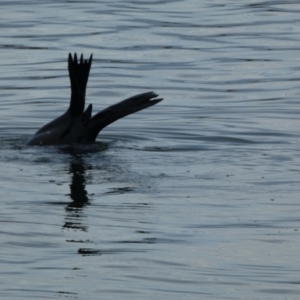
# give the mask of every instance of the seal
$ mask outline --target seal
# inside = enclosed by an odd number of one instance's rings
[[[41,128],[26,142],[26,145],[60,145],[85,144],[94,142],[102,129],[117,120],[131,114],[152,106],[163,100],[162,98],[158,98],[157,94],[153,92],[148,92],[136,95],[126,99],[99,112],[92,117],[92,104],[89,104],[85,111],[85,97],[87,84],[93,56],[92,54],[88,60],[83,59],[83,53],[78,61],[76,52],[73,57],[69,52],[68,61],[68,67],[71,89],[71,94],[70,105],[66,112]]]

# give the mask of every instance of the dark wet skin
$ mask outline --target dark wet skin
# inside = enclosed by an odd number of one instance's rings
[[[68,68],[71,86],[71,96],[70,105],[66,112],[59,117],[44,126],[35,133],[26,143],[26,145],[60,145],[83,144],[94,142],[102,129],[115,121],[128,115],[139,111],[154,105],[163,100],[162,98],[156,98],[159,96],[153,92],[148,92],[134,96],[124,100],[101,111],[92,117],[92,104],[90,104],[85,111],[85,96],[87,83],[92,62],[92,54],[88,60],[83,59],[83,54],[78,61],[76,52],[73,57],[69,53],[68,62]]]

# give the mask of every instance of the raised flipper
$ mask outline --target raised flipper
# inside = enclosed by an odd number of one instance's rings
[[[88,142],[93,142],[96,138],[100,131],[105,127],[119,119],[128,115],[144,109],[154,105],[158,103],[164,99],[153,99],[159,96],[153,92],[147,92],[145,93],[133,96],[107,108],[93,116],[87,127],[88,134],[87,139]]]
[[[92,54],[88,60],[84,60],[82,54],[78,63],[78,61],[76,52],[73,59],[71,53],[69,53],[68,62],[68,67],[71,86],[71,97],[69,111],[72,117],[80,116],[83,113],[85,104],[85,96],[87,83],[91,66],[92,60]]]
[[[71,86],[71,98],[69,107],[66,112],[59,117],[47,124],[37,131],[35,135],[30,138],[26,143],[28,145],[47,145],[70,144],[78,143],[78,138],[85,134],[84,127],[89,121],[91,117],[92,106],[90,105],[84,113],[85,99],[85,93],[90,70],[92,61],[92,54],[88,60],[84,60],[82,54],[79,61],[75,52],[74,59],[70,52],[68,59],[68,67]]]

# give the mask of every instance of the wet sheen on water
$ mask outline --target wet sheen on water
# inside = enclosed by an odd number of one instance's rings
[[[248,299],[298,299],[300,293],[299,224],[300,136],[299,132],[300,54],[299,5],[297,1],[184,1],[91,1],[87,2],[33,1],[7,1],[2,3],[0,122],[0,173],[1,199],[0,213],[1,231],[1,299]],[[88,85],[86,105],[92,103],[95,112],[135,94],[153,90],[165,99],[158,105],[118,121],[103,130],[95,144],[86,146],[26,147],[24,142],[42,126],[64,112],[68,107],[70,94],[67,67],[68,52],[84,53],[87,58],[92,52],[94,57]]]

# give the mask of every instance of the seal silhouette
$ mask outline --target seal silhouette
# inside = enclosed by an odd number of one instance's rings
[[[41,128],[26,142],[26,145],[58,145],[85,144],[94,142],[101,130],[105,127],[119,119],[131,114],[152,106],[163,100],[162,98],[158,98],[157,94],[153,92],[148,92],[136,95],[126,99],[99,112],[92,117],[92,104],[89,104],[85,111],[85,97],[87,84],[93,56],[92,54],[88,60],[84,59],[82,53],[79,61],[76,52],[73,57],[69,52],[68,61],[68,68],[71,87],[71,94],[70,105],[66,112]]]

